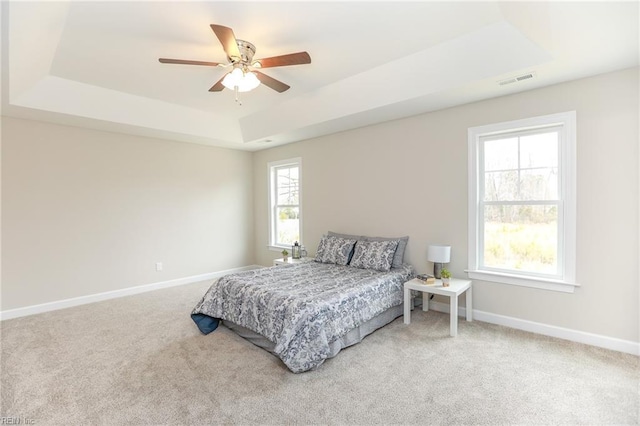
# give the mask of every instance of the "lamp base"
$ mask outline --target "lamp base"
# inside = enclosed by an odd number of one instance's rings
[[[437,279],[441,279],[441,272],[443,268],[443,263],[434,263],[434,277]]]

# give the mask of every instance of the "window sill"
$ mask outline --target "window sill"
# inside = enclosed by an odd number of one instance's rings
[[[579,284],[557,280],[543,279],[545,278],[526,277],[494,272],[475,270],[465,270],[469,277],[469,278],[474,279],[491,282],[521,286],[546,290],[568,293],[573,293],[576,287],[579,287]]]

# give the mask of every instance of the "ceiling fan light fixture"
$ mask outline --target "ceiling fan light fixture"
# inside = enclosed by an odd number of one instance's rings
[[[222,85],[226,88],[234,91],[237,87],[238,92],[247,92],[252,90],[256,88],[261,84],[254,72],[244,72],[241,68],[237,67],[230,72],[226,75],[222,81]]]
[[[196,65],[222,67],[232,66],[233,70],[222,77],[210,88],[208,92],[221,92],[226,88],[235,92],[236,96],[236,102],[240,104],[238,93],[251,91],[262,84],[271,89],[280,93],[287,91],[290,86],[262,72],[257,69],[307,64],[311,64],[311,56],[305,51],[253,60],[256,49],[252,43],[244,40],[236,39],[232,29],[223,25],[211,24],[210,26],[221,44],[227,57],[228,63],[223,63],[194,60],[159,58],[159,62],[171,64]]]

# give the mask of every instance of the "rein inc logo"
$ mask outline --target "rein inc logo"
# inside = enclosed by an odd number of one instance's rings
[[[1,417],[0,418],[0,425],[32,425],[36,424],[35,420],[31,418],[23,417],[19,417],[3,416]]]

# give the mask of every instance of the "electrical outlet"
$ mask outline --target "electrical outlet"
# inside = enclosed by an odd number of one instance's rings
[[[161,262],[157,262],[156,265],[156,271],[162,271],[163,269],[163,264]]]

